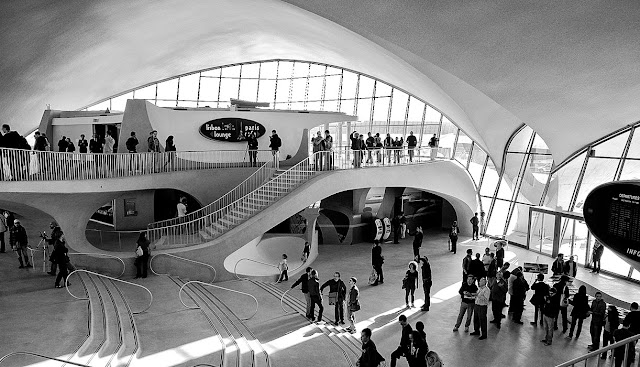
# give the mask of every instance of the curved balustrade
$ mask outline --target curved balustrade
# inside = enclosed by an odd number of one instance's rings
[[[136,153],[76,153],[24,150],[8,148],[0,148],[0,180],[9,181],[48,181],[100,179],[126,177],[172,172],[221,168],[250,167],[249,158],[246,150],[187,151],[156,153],[152,152]],[[261,150],[257,152],[257,162],[268,162],[272,160],[271,152],[267,150]]]
[[[199,281],[194,280],[185,283],[179,290],[179,298],[181,302],[185,308],[193,309],[197,309],[201,308],[197,306],[195,307],[190,307],[185,304],[182,297],[182,292],[186,286],[192,283],[196,283],[215,288],[221,289],[235,293],[242,294],[250,297],[254,300],[256,304],[256,308],[254,312],[250,317],[246,318],[240,318],[245,321],[250,319],[257,314],[258,309],[259,305],[257,298],[252,295],[248,293],[227,288]]]
[[[624,359],[621,365],[626,366],[631,366],[632,364],[629,360],[631,356],[635,356],[635,350],[631,354],[628,348],[635,348],[635,343],[640,340],[640,335],[635,335],[588,353],[580,357],[578,357],[564,363],[558,365],[555,367],[573,367],[579,364],[584,366],[591,365],[601,366],[599,360],[601,356],[606,355],[609,350],[613,352],[616,348],[624,346]],[[640,360],[636,360],[635,365],[636,367],[640,366]],[[615,359],[611,358],[609,366],[613,366],[614,360]],[[591,361],[593,364],[587,363]]]
[[[36,353],[24,351],[18,351],[7,354],[1,358],[0,359],[0,364],[4,361],[12,356],[17,355],[24,355],[33,356],[41,358],[55,361],[60,362],[66,364],[84,367],[90,367],[90,366],[83,364],[72,362],[57,358],[47,356]]]
[[[281,297],[280,302],[281,307],[284,313],[288,313],[285,309],[283,305],[284,299],[287,293],[293,289],[294,288],[289,288],[291,289],[286,290]],[[289,306],[295,311],[296,311],[293,307]]]
[[[73,253],[69,252],[67,256],[77,256],[81,255],[90,256],[99,256],[106,257],[119,260],[122,265],[122,270],[118,276],[115,278],[119,278],[124,274],[126,269],[126,265],[124,261],[119,257],[113,255],[100,253]]]
[[[153,268],[152,264],[154,259],[159,256],[166,256],[184,261],[193,263],[207,267],[213,270],[213,277],[210,283],[214,282],[217,276],[217,273],[214,267],[208,264],[193,260],[167,253],[160,253],[152,256],[149,265],[150,270],[155,274],[158,275],[169,275],[168,273],[166,274],[157,273]]]
[[[236,201],[259,187],[272,177],[275,170],[273,161],[269,161],[258,168],[255,172],[229,192],[213,202],[181,218],[174,218],[150,223],[147,227],[150,229],[170,226],[191,221],[198,218],[206,216]]]
[[[151,307],[153,300],[153,295],[151,291],[147,288],[141,285],[134,283],[115,278],[102,274],[82,269],[78,269],[69,273],[65,281],[65,287],[68,293],[73,297],[79,300],[89,300],[89,298],[83,298],[75,296],[69,289],[68,285],[68,281],[72,274],[82,272],[102,277],[112,280],[135,286],[143,289],[150,295],[150,299],[149,303],[142,311],[136,312],[131,312],[134,314],[140,314],[145,312]]]
[[[234,274],[237,279],[240,280],[247,279],[238,277],[237,270],[237,266],[240,262],[245,261],[250,261],[261,264],[273,267],[278,271],[278,275],[280,273],[279,268],[279,267],[273,264],[268,263],[259,261],[257,260],[246,258],[242,258],[237,261],[234,266]]]

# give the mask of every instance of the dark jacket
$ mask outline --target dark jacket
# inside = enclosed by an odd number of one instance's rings
[[[534,294],[530,300],[531,303],[536,306],[543,306],[545,301],[545,297],[549,294],[549,285],[541,281],[535,281],[531,287],[534,292]]]
[[[67,152],[75,152],[75,146],[72,142],[68,142],[67,148]]]
[[[57,264],[64,264],[69,263],[67,253],[68,255],[68,250],[64,244],[63,242],[58,241],[55,246],[53,252],[51,256],[53,262]]]
[[[312,297],[319,297],[321,298],[320,288],[318,279],[314,278],[310,278],[308,281],[308,285],[309,295]]]
[[[417,140],[416,136],[412,135],[409,135],[406,140],[407,144],[409,148],[413,148],[417,146]]]
[[[492,259],[491,263],[489,265],[487,272],[487,277],[494,278],[496,277],[497,271],[497,263],[496,259]]]
[[[26,247],[28,244],[28,239],[26,231],[24,227],[15,225],[10,228],[10,246],[15,247],[13,246]]]
[[[463,268],[463,272],[466,274],[470,274],[470,265],[472,260],[474,260],[468,255],[463,258],[462,266]]]
[[[45,151],[46,149],[47,143],[47,139],[41,135],[37,138],[36,138],[34,146],[34,150],[41,151]]]
[[[598,325],[602,325],[604,324],[604,320],[606,309],[607,306],[605,301],[603,300],[598,301],[597,299],[592,301],[592,304],[590,310],[592,314],[592,323]]]
[[[485,276],[485,274],[484,263],[479,259],[474,259],[470,262],[469,269],[469,274],[475,275],[476,279],[479,279]]]
[[[529,290],[529,286],[526,280],[521,276],[516,279],[513,284],[513,297],[518,297],[523,299],[523,301],[526,296],[526,292]]]
[[[460,294],[462,302],[467,303],[475,303],[475,297],[466,298],[464,297],[464,293],[465,291],[469,293],[475,294],[478,291],[478,287],[474,284],[469,285],[465,280],[460,288],[458,293]]]
[[[374,246],[372,249],[372,265],[375,266],[381,266],[384,262],[384,260],[382,256],[382,250],[381,246],[377,245],[379,246]]]
[[[499,281],[496,281],[491,289],[491,297],[492,301],[497,302],[504,304],[506,300],[506,295],[508,291],[508,287],[507,282],[503,279]]]
[[[607,310],[607,314],[606,316],[610,325],[611,334],[615,330],[617,330],[620,325],[620,316],[618,311],[613,312],[612,313],[610,309]]]
[[[424,258],[420,258],[419,261],[422,262],[422,267],[421,267],[423,282],[432,283],[432,273],[430,263],[426,262]]]
[[[87,153],[88,141],[85,139],[79,139],[78,142],[79,152],[82,153]]]
[[[295,288],[298,284],[301,284],[301,289],[302,293],[309,293],[308,282],[309,278],[309,274],[305,273],[300,276],[300,277],[296,282],[292,284],[291,289]]]
[[[250,150],[257,150],[258,148],[258,142],[257,138],[253,137],[249,137],[247,140],[248,148]]]
[[[359,289],[355,286],[349,289],[347,304],[348,309],[353,312],[357,311],[354,309],[355,305],[359,302]]]
[[[559,310],[559,305],[556,301],[555,297],[552,297],[548,295],[544,297],[543,311],[543,315],[553,318],[557,317]]]
[[[418,271],[412,272],[409,270],[407,270],[405,276],[405,284],[406,288],[410,288],[417,289],[418,287],[418,279],[419,275]]]
[[[553,275],[560,274],[564,273],[563,272],[563,270],[564,262],[560,260],[556,259],[553,263],[551,268]]]
[[[563,269],[563,273],[566,274],[567,274],[572,277],[575,277],[577,273],[577,263],[574,261],[569,260],[569,261],[564,262]],[[573,263],[573,271],[571,271],[571,266]]]
[[[455,227],[452,227],[449,232],[449,238],[453,240],[454,239],[456,239],[457,241],[459,229],[456,225]]]
[[[282,144],[281,140],[277,134],[273,134],[270,138],[270,143],[269,148],[271,148],[271,150],[278,151]]]
[[[630,327],[629,329],[634,335],[636,334],[640,334],[640,310],[636,311],[632,311],[628,313],[625,317],[624,321],[630,323]]]
[[[557,292],[556,293],[556,298],[558,302],[559,305],[563,299],[568,299],[570,295],[568,287],[566,286],[566,282],[562,281],[559,282],[553,285]]]
[[[570,301],[573,306],[573,309],[571,313],[572,318],[573,317],[581,318],[585,319],[590,308],[588,302],[588,298],[586,294],[577,293],[574,296],[572,301]]]
[[[621,328],[613,332],[613,337],[616,342],[618,342],[633,336],[633,334],[630,329]],[[614,358],[620,360],[624,359],[624,357],[626,346],[625,345],[615,348],[614,353]],[[628,362],[633,362],[635,357],[635,343],[631,343],[633,344],[629,346],[628,353]]]
[[[346,298],[346,293],[347,289],[345,284],[341,279],[337,281],[335,279],[331,279],[322,284],[320,288],[320,293],[322,292],[324,288],[329,287],[329,292],[337,292],[337,301],[340,302],[345,300]]]
[[[504,248],[501,248],[496,251],[496,259],[504,259]]]
[[[92,153],[102,153],[102,145],[100,141],[93,139],[91,139],[89,143],[89,151]]]
[[[63,232],[59,226],[57,226],[52,229],[50,236],[50,237],[47,241],[49,244],[50,245],[54,246],[56,244],[63,234]]]
[[[141,247],[143,251],[143,256],[148,256],[149,254],[149,249],[150,241],[147,239],[143,240],[145,241],[139,241],[138,240],[137,245]]]
[[[362,353],[359,359],[358,359],[360,367],[377,367],[384,359],[377,350],[376,346],[372,340],[370,340],[366,343],[362,344]]]
[[[479,220],[477,216],[475,216],[470,219],[470,223],[471,223],[473,227],[478,227],[479,224]]]
[[[165,152],[176,151],[176,147],[172,140],[167,139],[165,145]]]
[[[423,233],[421,232],[416,232],[413,241],[413,247],[415,248],[420,248],[423,240]]]
[[[4,136],[3,134],[1,146],[5,148],[11,148],[20,149],[22,146],[22,136],[21,136],[15,131],[10,131],[6,134]]]
[[[126,147],[129,152],[136,152],[136,147],[139,143],[138,138],[134,136],[130,136],[125,143]]]
[[[412,327],[407,323],[402,329],[401,335],[400,346],[406,350],[408,350],[408,349],[410,345],[410,340],[409,336],[413,331]]]

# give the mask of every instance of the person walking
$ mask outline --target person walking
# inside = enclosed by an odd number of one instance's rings
[[[28,237],[25,228],[21,224],[20,220],[16,219],[14,221],[14,226],[10,230],[10,245],[13,251],[15,251],[17,255],[20,264],[19,268],[33,268],[29,261],[27,250],[28,244]]]
[[[474,331],[469,335],[480,335],[479,340],[483,340],[487,338],[487,311],[490,298],[490,291],[486,284],[486,279],[482,278],[478,281],[478,290],[476,294],[475,300],[474,313]]]
[[[419,274],[417,271],[417,261],[411,261],[408,266],[408,270],[407,270],[403,279],[403,287],[405,290],[405,302],[407,308],[414,307],[414,293],[418,286],[418,280]],[[409,305],[409,295],[411,295],[411,302]]]
[[[406,357],[410,355],[411,335],[413,331],[412,327],[409,324],[405,315],[399,315],[398,321],[401,327],[401,337],[399,345],[394,352],[391,353],[391,360],[390,367],[395,367],[398,359],[404,356]]]
[[[329,305],[334,305],[334,323],[336,326],[340,325],[344,325],[344,303],[346,298],[347,290],[345,283],[341,280],[341,276],[339,272],[335,272],[333,278],[329,280],[322,284],[320,288],[320,292],[321,294],[324,288],[329,287]]]
[[[544,281],[544,274],[539,273],[535,282],[531,286],[531,290],[533,290],[534,294],[530,300],[530,301],[534,306],[534,320],[529,324],[533,325],[537,325],[537,320],[540,319],[540,325],[543,326],[543,309],[545,302],[545,298],[549,293],[549,286]]]
[[[305,241],[304,248],[303,246],[302,260],[304,264],[309,258],[310,254],[310,245],[308,241]]]
[[[56,275],[58,265],[54,256],[53,255],[54,250],[57,243],[62,237],[63,233],[57,222],[53,221],[50,224],[51,233],[48,239],[43,233],[43,239],[45,239],[48,244],[51,251],[51,256],[50,254],[49,260],[51,263],[50,270],[47,274],[54,276]]]
[[[68,250],[65,244],[66,242],[62,234],[55,242],[54,249],[52,255],[54,261],[58,267],[58,274],[55,281],[55,288],[62,288],[65,286],[59,282],[67,283],[66,282],[68,275],[69,264]]]
[[[569,299],[570,293],[567,284],[569,277],[565,275],[562,275],[560,281],[553,286],[557,291],[556,296],[559,306],[559,311],[562,318],[562,334],[566,333],[568,326],[567,311],[569,303]],[[558,330],[557,323],[557,318],[554,324],[554,330]]]
[[[423,233],[422,228],[419,224],[416,228],[416,231],[414,235],[413,244],[413,255],[416,260],[420,258],[419,250],[422,244],[423,238]]]
[[[591,339],[592,343],[588,347],[589,351],[594,351],[599,349],[600,343],[600,336],[602,333],[602,328],[605,322],[605,315],[607,306],[605,301],[602,298],[602,292],[595,292],[595,298],[592,302],[590,310],[591,317],[590,329]]]
[[[459,312],[456,323],[453,329],[454,332],[457,332],[462,322],[465,312],[467,315],[465,325],[465,332],[468,332],[471,322],[473,314],[475,303],[475,299],[478,289],[478,288],[475,284],[474,276],[468,274],[466,282],[464,282],[458,292],[461,297],[461,302]]]
[[[421,264],[421,268],[423,283],[423,290],[425,295],[425,299],[424,304],[421,309],[423,311],[429,311],[430,307],[430,291],[432,284],[432,275],[431,268],[428,257],[425,256],[418,259]]]
[[[410,131],[410,133],[408,137],[407,135],[406,142],[407,142],[408,154],[410,162],[413,162],[413,158],[415,153],[415,149],[417,145],[417,138],[413,135],[413,131]]]
[[[557,290],[553,287],[549,289],[549,293],[544,299],[543,311],[545,335],[545,339],[541,340],[546,346],[552,345],[553,334],[554,330],[554,321],[557,317],[559,305],[556,301],[556,296]]]
[[[301,284],[301,291],[305,297],[306,305],[306,316],[309,320],[310,317],[311,303],[311,297],[310,299],[308,284],[309,284],[310,274],[313,269],[311,267],[307,267],[305,273],[301,275],[297,281],[292,284],[291,289],[295,288],[299,284]]]
[[[248,134],[247,141],[247,149],[251,166],[256,168],[257,164],[257,153],[259,144],[255,132],[252,131],[252,132]]]
[[[570,339],[573,337],[575,328],[577,323],[577,328],[575,336],[577,340],[579,337],[581,332],[584,319],[588,316],[589,310],[588,297],[586,293],[586,286],[581,285],[578,290],[578,291],[570,301],[573,306],[572,310],[571,315],[572,320],[569,333],[566,339]]]
[[[472,225],[472,230],[473,228],[472,235],[472,240],[479,240],[479,222],[478,215],[477,211],[471,219],[470,218],[470,222]]]
[[[603,254],[604,248],[604,246],[597,239],[596,241],[593,250],[592,254],[592,258],[593,266],[592,273],[598,273],[600,272],[601,260]]]
[[[421,333],[417,330],[413,330],[411,334],[409,335],[410,339],[409,349],[408,347],[407,361],[410,367],[427,367],[426,362],[426,356],[428,352],[428,346],[426,342],[422,337]]]
[[[491,297],[493,318],[495,318],[490,322],[495,324],[498,329],[501,329],[502,310],[505,306],[506,300],[506,295],[508,291],[506,282],[503,277],[503,272],[498,272],[497,274],[496,281],[491,289]]]
[[[272,134],[270,138],[270,143],[269,147],[271,150],[273,159],[274,167],[275,169],[279,169],[279,150],[282,145],[282,142],[280,138],[276,132],[276,130],[272,130]]]
[[[619,321],[620,316],[618,311],[615,305],[610,304],[607,309],[607,311],[603,333],[602,346],[604,348],[609,344],[614,344],[615,342],[613,337],[613,333],[617,330],[620,324]],[[607,359],[607,351],[601,355],[601,359]]]
[[[377,277],[375,281],[372,285],[384,284],[383,270],[384,258],[382,255],[382,249],[378,240],[374,240],[374,244],[372,248],[372,268],[376,271]]]
[[[458,238],[459,229],[457,223],[457,221],[453,221],[452,227],[451,228],[449,232],[449,237],[451,245],[451,250],[449,250],[455,254],[456,254],[456,250]]]
[[[348,312],[347,317],[349,320],[349,326],[346,330],[353,334],[356,333],[356,329],[355,324],[356,320],[355,316],[355,312],[359,311],[361,307],[359,300],[359,290],[357,286],[357,278],[351,277],[349,281],[349,291],[347,300],[348,300],[347,308]]]
[[[150,248],[149,250],[150,241],[146,237],[145,233],[141,232],[137,241],[136,242],[137,246],[136,253],[137,256],[135,261],[136,271],[136,275],[135,279],[142,278],[146,278],[147,276],[148,262],[150,254]]]
[[[372,332],[370,328],[366,328],[361,331],[362,353],[356,363],[356,367],[377,367],[385,360],[380,354],[377,350],[375,343],[371,339]]]
[[[277,283],[281,283],[283,281],[288,281],[288,269],[287,256],[286,254],[282,254],[282,258],[278,265],[278,268],[280,272],[277,282]]]

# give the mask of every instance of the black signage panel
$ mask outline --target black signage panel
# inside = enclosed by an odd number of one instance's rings
[[[230,142],[235,142],[246,141],[249,134],[253,131],[256,135],[256,139],[264,135],[266,131],[265,127],[259,123],[251,120],[239,118],[220,118],[203,123],[199,130],[201,135],[209,139]]]
[[[640,182],[626,181],[628,182],[612,182],[597,187],[591,191],[585,200],[583,211],[586,224],[591,232],[606,247],[631,264],[635,269],[640,270]]]

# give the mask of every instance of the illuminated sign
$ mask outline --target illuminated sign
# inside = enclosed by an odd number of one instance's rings
[[[246,141],[250,133],[255,133],[257,139],[265,134],[266,130],[264,126],[257,122],[251,120],[239,118],[221,118],[219,119],[211,120],[201,125],[199,130],[201,135],[209,139],[230,142],[237,142]]]

